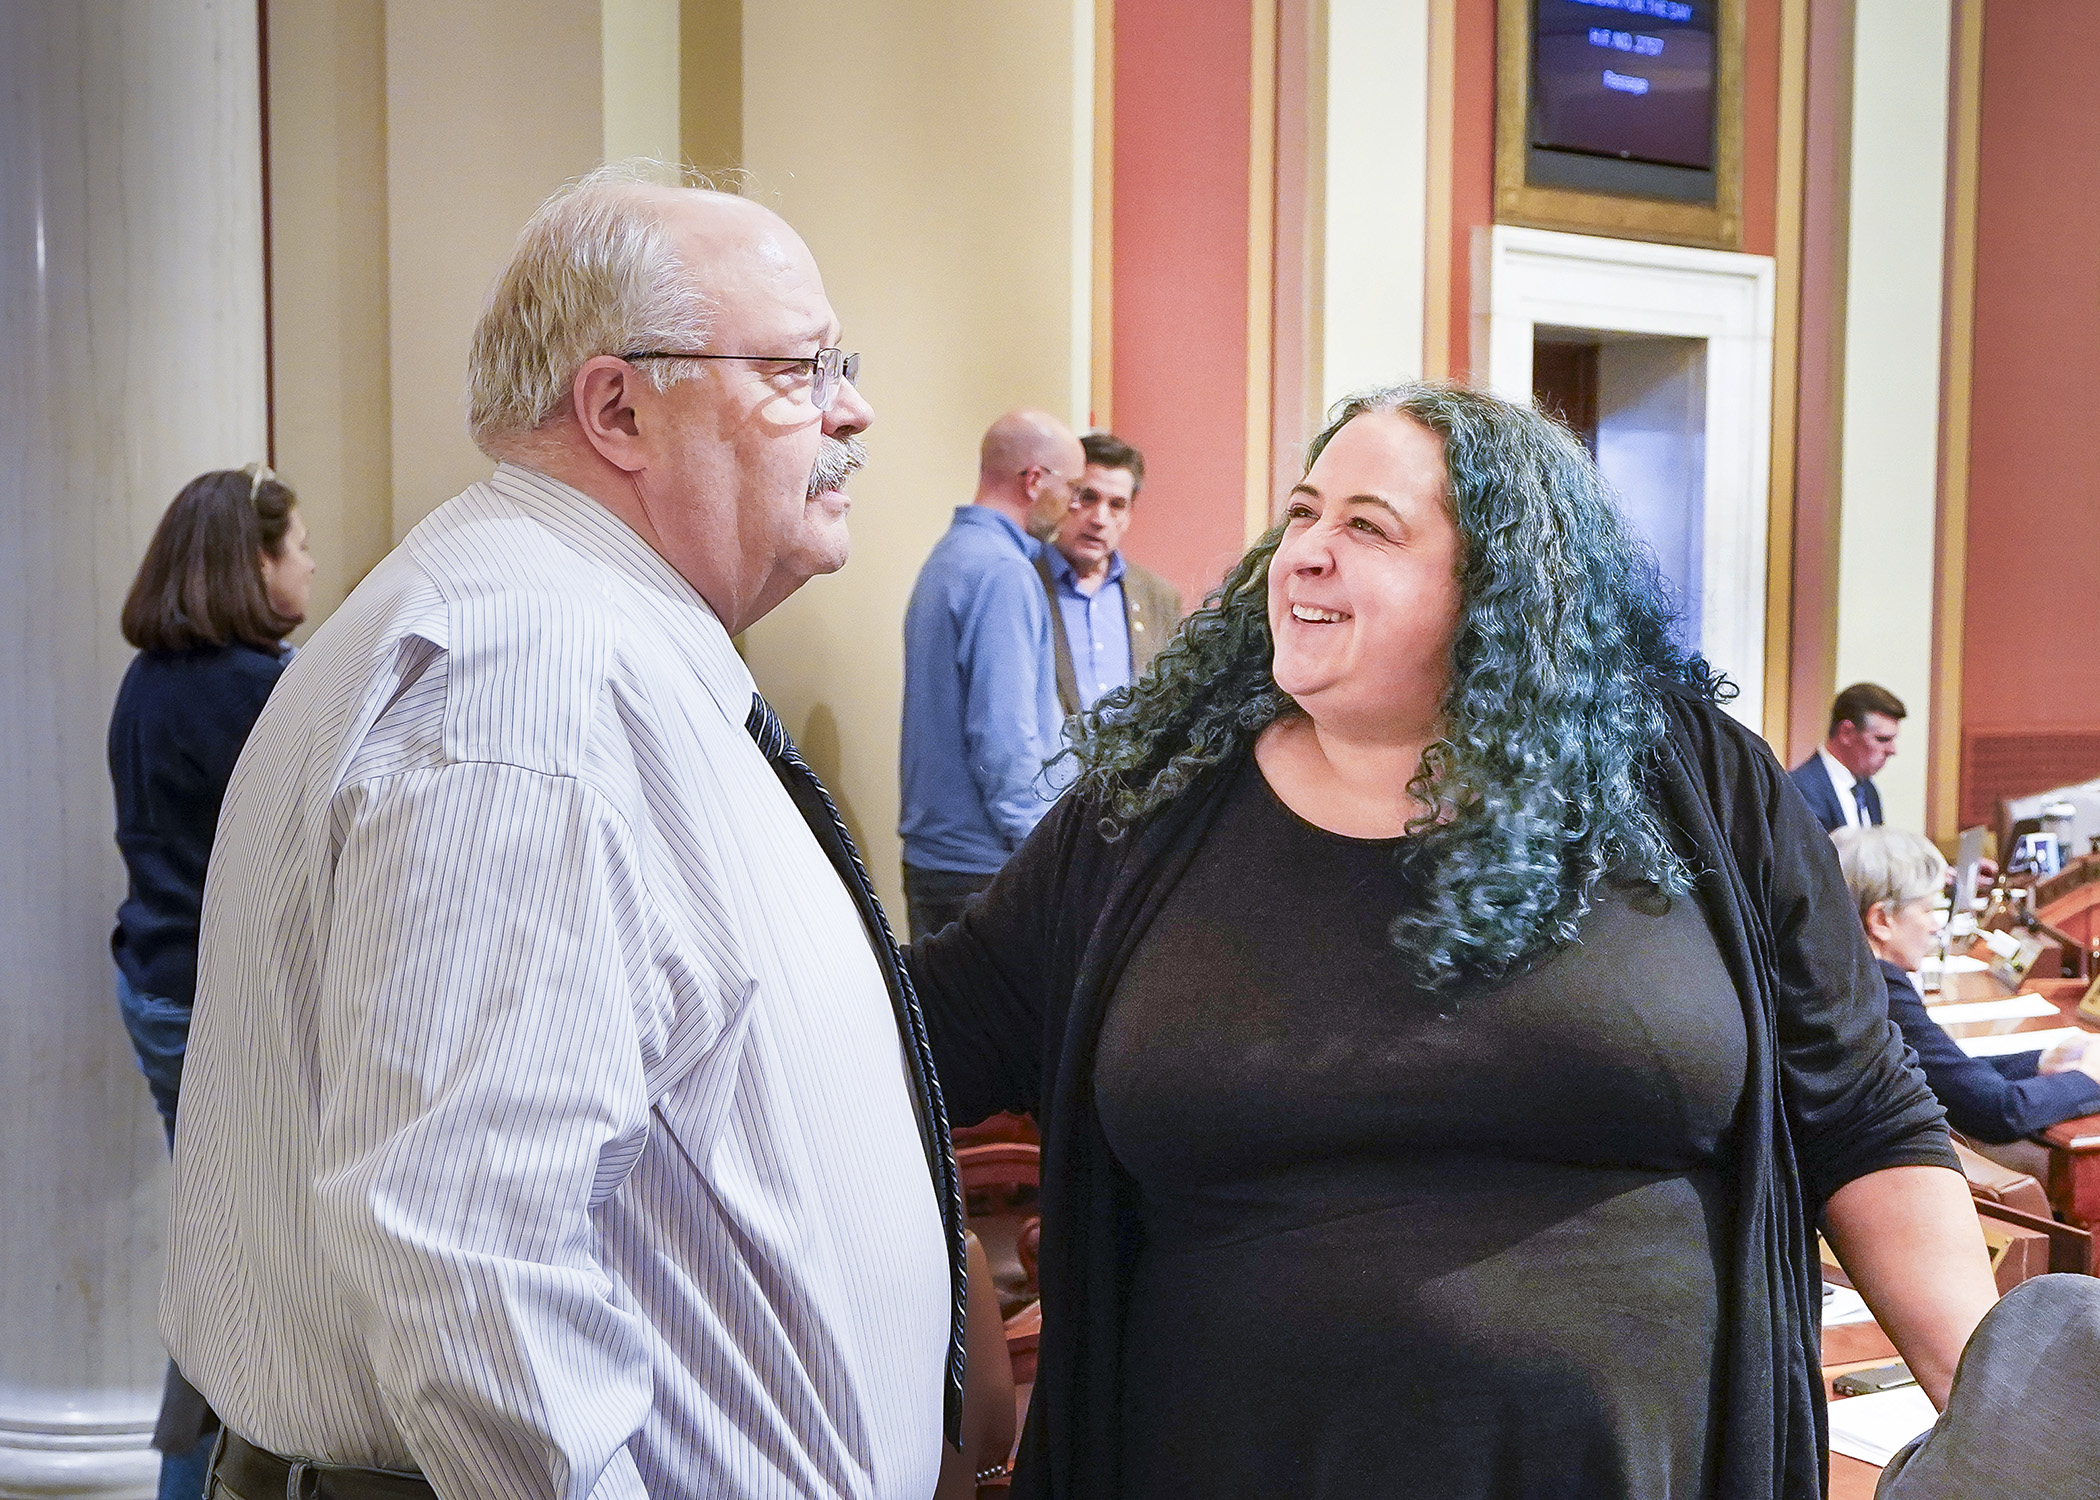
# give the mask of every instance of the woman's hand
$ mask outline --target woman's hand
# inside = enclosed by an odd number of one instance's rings
[[[1824,1211],[1825,1232],[1847,1274],[1937,1410],[1944,1408],[1954,1373],[1968,1338],[1998,1296],[1978,1219],[1962,1175],[1937,1166],[1900,1166],[1873,1172],[1847,1183],[1830,1197]]]

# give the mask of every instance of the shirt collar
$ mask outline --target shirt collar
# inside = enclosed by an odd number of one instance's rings
[[[1080,597],[1088,597],[1078,589],[1076,571],[1066,556],[1056,546],[1045,546],[1043,554],[1048,557],[1053,576],[1060,585],[1070,589]],[[1111,554],[1103,587],[1119,582],[1125,573],[1125,564],[1119,551]]]
[[[1042,544],[1030,536],[1009,517],[989,506],[972,504],[956,508],[953,520],[958,524],[988,526],[1004,531],[1031,561],[1043,551]]]
[[[1848,794],[1858,779],[1850,770],[1828,752],[1827,748],[1818,745],[1817,754],[1821,759],[1832,781],[1833,785],[1840,794]]]
[[[698,591],[627,524],[584,492],[542,473],[509,463],[500,463],[489,484],[504,499],[547,528],[571,548],[634,583],[660,606],[654,612],[686,646],[684,655],[725,716],[741,727],[749,711],[756,685],[724,627]]]

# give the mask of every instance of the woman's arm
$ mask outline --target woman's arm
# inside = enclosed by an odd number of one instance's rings
[[[974,1500],[978,1492],[977,1474],[1006,1465],[1016,1434],[1015,1389],[1011,1362],[988,1256],[976,1234],[967,1233],[967,1328],[968,1354],[961,1451],[943,1442],[939,1476],[933,1500]]]
[[[1943,1111],[1910,1061],[1910,1052],[1890,1016],[1887,986],[1867,941],[1833,846],[1764,742],[1717,711],[1703,709],[1681,720],[1695,789],[1689,813],[1710,812],[1770,945],[1759,942],[1754,919],[1748,937],[1751,961],[1763,969],[1774,1013],[1780,1090],[1804,1201],[1812,1213],[1846,1183],[1887,1167],[1919,1165],[1958,1166],[1947,1138]]]
[[[1060,1033],[1063,997],[1069,999],[1074,925],[1088,922],[1085,897],[1073,887],[1073,850],[1092,826],[1093,815],[1068,796],[1057,804],[959,921],[905,950],[905,960],[923,1009],[951,1126],[970,1125],[1001,1111],[1040,1115],[1044,1054]]]
[[[1944,1408],[1956,1367],[1970,1335],[1998,1296],[1982,1234],[1966,1184],[1959,1174],[1935,1166],[1896,1166],[1858,1177],[1836,1190],[1825,1206],[1825,1233],[1853,1283],[1936,1408]]]
[[[1737,869],[1768,925],[1781,1095],[1798,1164],[1802,1197],[1812,1212],[1820,1203],[1827,1235],[1859,1290],[1936,1404],[1944,1403],[1963,1344],[1996,1295],[1978,1224],[1946,1132],[1943,1111],[1909,1061],[1909,1051],[1889,1014],[1888,989],[1867,944],[1834,850],[1783,769],[1752,734],[1704,708],[1679,717],[1687,744],[1695,751]]]

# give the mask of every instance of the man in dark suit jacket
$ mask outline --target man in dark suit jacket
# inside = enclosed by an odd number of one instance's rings
[[[1081,437],[1087,464],[1064,517],[1035,562],[1052,607],[1056,679],[1060,702],[1067,715],[1091,707],[1106,693],[1141,676],[1182,617],[1180,594],[1161,578],[1123,559],[1118,549],[1145,474],[1140,451],[1111,434],[1099,431]]]
[[[1846,827],[1878,826],[1883,823],[1882,803],[1871,778],[1896,752],[1899,725],[1907,712],[1901,700],[1878,684],[1861,682],[1846,688],[1834,699],[1828,735],[1824,744],[1789,773],[1826,832]]]

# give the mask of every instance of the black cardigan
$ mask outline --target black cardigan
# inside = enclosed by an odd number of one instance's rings
[[[1879,959],[1891,1017],[1914,1052],[1929,1087],[1944,1106],[1952,1128],[1992,1145],[2012,1142],[2060,1121],[2100,1112],[2100,1083],[2078,1069],[2038,1076],[2039,1050],[1973,1059],[1934,1020],[1905,972],[1893,963]]]
[[[1820,1301],[1813,1226],[1829,1193],[1864,1173],[1910,1163],[1955,1167],[1940,1108],[1908,1061],[1829,841],[1764,743],[1706,702],[1673,687],[1662,693],[1671,732],[1652,763],[1652,791],[1691,864],[1748,1023],[1750,1074],[1728,1170],[1735,1187],[1719,1500],[1813,1500],[1821,1494],[1826,1436],[1819,1368]],[[1091,1094],[1092,1052],[1107,1005],[1130,956],[1205,837],[1228,778],[1213,774],[1173,805],[1112,844],[1099,836],[1097,808],[1074,796],[1060,802],[961,922],[913,948],[909,962],[926,1011],[952,1121],[968,1124],[1002,1110],[1035,1113],[1043,1130],[1042,1344],[1015,1495],[1097,1500],[1114,1495],[1122,1302],[1136,1242],[1136,1188],[1109,1151]]]

